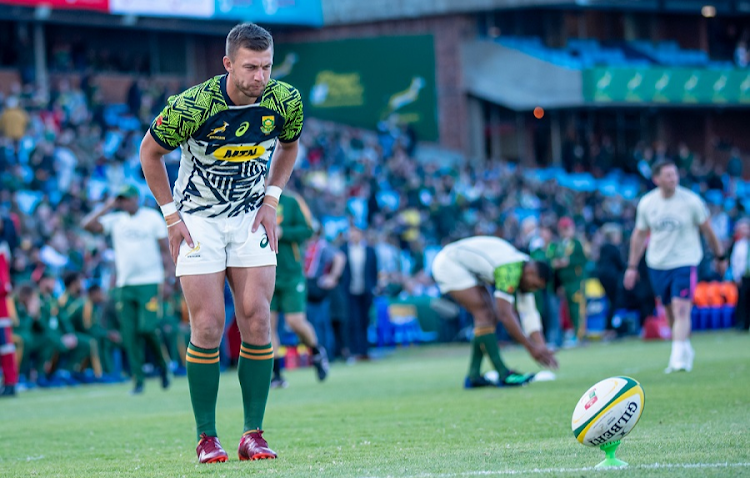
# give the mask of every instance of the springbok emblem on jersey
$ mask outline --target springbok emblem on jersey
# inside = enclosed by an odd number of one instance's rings
[[[224,139],[223,137],[215,136],[221,133],[224,133],[229,125],[226,121],[224,121],[222,126],[212,129],[208,136],[211,139]]]
[[[275,116],[263,116],[262,119],[261,131],[266,135],[270,134],[274,130],[275,126]]]

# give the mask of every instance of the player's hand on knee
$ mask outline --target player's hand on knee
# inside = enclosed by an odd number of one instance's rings
[[[252,228],[252,232],[255,233],[260,225],[264,226],[272,252],[278,252],[278,244],[277,225],[276,210],[274,206],[267,203],[263,203],[257,213]]]
[[[194,244],[191,236],[184,222],[181,220],[178,222],[173,222],[171,226],[168,226],[168,233],[170,254],[175,264],[176,264],[181,244],[184,240],[189,247],[193,249]]]

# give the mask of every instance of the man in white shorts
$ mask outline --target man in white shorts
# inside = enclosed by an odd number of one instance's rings
[[[541,333],[541,319],[536,307],[533,292],[545,287],[551,269],[544,263],[531,261],[529,257],[517,250],[505,240],[488,236],[475,236],[449,244],[436,255],[432,267],[432,274],[441,292],[449,295],[472,314],[475,326],[470,367],[464,385],[466,389],[488,386],[518,386],[529,382],[535,374],[520,374],[509,370],[500,356],[496,332],[498,322],[502,323],[512,338],[524,347],[535,360],[545,367],[557,368],[557,362],[552,352],[547,348]],[[481,374],[481,364],[484,354],[488,356],[499,375],[499,380],[496,384],[486,380]],[[494,286],[494,301],[487,287]],[[514,303],[521,319],[522,328],[514,308]]]
[[[699,196],[685,188],[679,186],[679,175],[676,165],[670,161],[663,161],[655,164],[652,169],[652,178],[658,187],[642,197],[638,204],[636,216],[636,227],[631,237],[628,267],[624,277],[624,288],[632,289],[638,277],[637,268],[645,250],[650,279],[655,293],[663,305],[672,330],[672,348],[669,363],[664,373],[678,371],[691,371],[695,354],[690,342],[692,300],[697,276],[696,269],[703,257],[700,233],[704,234],[717,260],[717,271],[723,276],[727,265],[722,246],[711,227],[709,213],[704,202]]]
[[[197,455],[200,463],[224,462],[228,457],[217,437],[215,413],[219,382],[219,349],[224,329],[224,282],[227,277],[233,293],[237,323],[242,339],[238,369],[244,412],[244,431],[237,450],[240,460],[277,458],[263,437],[262,424],[270,386],[273,358],[270,336],[270,303],[274,288],[278,246],[276,209],[281,192],[289,178],[298,153],[298,140],[304,123],[300,93],[290,85],[270,78],[273,61],[273,39],[268,31],[251,22],[235,26],[228,34],[223,62],[226,72],[169,99],[168,104],[152,124],[141,145],[141,161],[145,177],[167,221],[170,249],[190,314],[191,335],[186,357],[187,373],[198,438]],[[178,178],[171,194],[162,156],[181,146],[182,154]]]

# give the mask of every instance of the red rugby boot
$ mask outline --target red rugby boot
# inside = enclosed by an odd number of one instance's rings
[[[238,456],[241,461],[249,460],[274,459],[278,456],[274,451],[269,448],[266,440],[262,437],[263,431],[261,430],[247,431],[241,438],[238,449]]]
[[[226,462],[228,459],[228,455],[222,447],[217,437],[210,437],[203,433],[201,435],[201,439],[198,444],[196,450],[198,457],[199,463],[207,463]]]

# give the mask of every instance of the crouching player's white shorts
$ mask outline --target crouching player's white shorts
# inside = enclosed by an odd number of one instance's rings
[[[209,274],[222,271],[229,267],[256,267],[276,265],[276,254],[271,250],[265,229],[261,224],[255,233],[251,232],[257,210],[234,217],[209,218],[183,213],[182,218],[193,240],[194,248],[189,247],[184,240],[181,245],[176,267],[176,276]]]
[[[455,291],[468,289],[480,284],[479,279],[461,263],[456,260],[444,250],[439,251],[433,260],[432,269],[432,275],[441,293],[446,294],[451,291]]]

